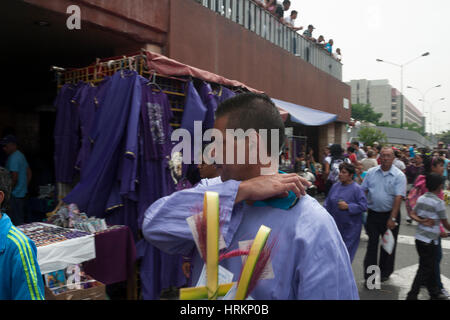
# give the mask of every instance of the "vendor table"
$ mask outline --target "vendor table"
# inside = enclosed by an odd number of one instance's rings
[[[94,235],[74,229],[61,228],[50,224],[36,222],[34,223],[18,226],[18,228],[22,231],[36,244],[37,250],[37,259],[42,275],[66,268],[71,265],[78,264],[96,258],[95,239]],[[45,240],[41,240],[45,233]],[[59,230],[63,231],[66,233],[59,232]]]
[[[131,230],[126,226],[109,226],[107,230],[91,234],[80,230],[63,228],[47,223],[36,222],[29,224],[18,226],[36,245],[37,249],[37,260],[43,275],[52,272],[66,268],[71,265],[83,263],[84,271],[92,277],[106,285],[127,281],[127,295],[128,299],[137,300],[136,285],[136,274],[135,270],[136,250]],[[66,239],[61,233],[73,238]]]

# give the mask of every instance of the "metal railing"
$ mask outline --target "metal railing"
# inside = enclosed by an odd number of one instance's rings
[[[251,0],[195,0],[204,6],[224,17],[242,25],[245,28],[255,33],[261,37],[303,59],[319,69],[342,81],[342,64],[331,56],[323,49],[313,42],[305,38],[287,26],[279,22],[277,18]]]

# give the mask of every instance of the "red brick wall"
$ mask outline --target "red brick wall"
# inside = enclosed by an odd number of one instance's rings
[[[343,98],[351,99],[351,90],[349,86],[299,58],[263,39],[254,33],[231,21],[190,0],[171,0],[170,21],[168,48],[168,56],[181,62],[210,71],[228,78],[238,80],[256,89],[264,91],[272,97],[339,115],[338,120],[348,122],[350,117],[350,110],[343,109]]]

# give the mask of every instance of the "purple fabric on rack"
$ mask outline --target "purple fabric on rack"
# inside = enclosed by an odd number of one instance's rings
[[[203,122],[207,113],[207,109],[204,104],[192,81],[187,83],[186,90],[186,94],[185,105],[181,124],[181,128],[188,130],[191,135],[192,142],[194,138],[194,121],[199,121]]]
[[[182,256],[178,255],[170,255],[163,252],[144,240],[142,240],[136,244],[138,256],[142,259],[141,264],[140,275],[142,287],[142,296],[143,300],[159,300],[161,291],[172,286],[179,287],[186,285],[188,281],[184,275],[181,268],[182,262]]]
[[[219,102],[220,103],[236,95],[233,91],[225,87],[221,86],[221,89],[219,93],[218,92]]]
[[[121,169],[119,173],[120,181],[120,194],[123,196],[127,196],[135,193],[136,191],[138,159],[139,149],[139,136],[138,138],[140,127],[140,115],[142,99],[142,77],[139,75],[135,85],[135,93],[132,98],[128,121],[126,128],[125,141],[125,149],[120,158],[121,164]]]
[[[141,96],[141,91],[137,83],[138,76],[136,72],[132,71],[122,70],[121,72],[117,72],[112,76],[108,90],[101,104],[108,107],[100,107],[96,115],[95,125],[90,134],[90,138],[93,142],[93,148],[85,169],[81,174],[81,180],[63,201],[67,203],[76,203],[81,210],[87,213],[88,216],[104,217],[108,199],[110,199],[111,193],[117,174],[117,169],[119,162],[119,157],[122,151],[120,148],[124,139],[125,131],[132,103],[136,101],[136,96]]]
[[[153,91],[153,89],[158,89],[151,85],[149,86],[149,80],[144,79],[142,86],[142,94],[141,117],[145,129],[143,132],[144,140],[146,147],[144,150],[145,156],[145,160],[156,159],[161,159],[170,154],[172,146],[171,139],[172,129],[170,125],[170,121],[173,117],[168,97],[164,92],[158,91],[160,92]]]
[[[216,95],[212,91],[212,89],[209,83],[202,81],[199,90],[199,94],[203,102],[207,109],[203,126],[203,131],[208,129],[213,128],[215,119],[215,112],[218,106],[218,100]]]
[[[140,152],[139,181],[138,225],[141,227],[145,211],[155,201],[164,196],[172,194],[175,190],[175,185],[171,177],[168,162],[170,158],[172,144],[170,140],[172,130],[169,122],[173,116],[167,96],[163,93],[153,91],[151,86],[143,85],[141,116],[141,121],[140,149],[146,152]],[[162,290],[171,286],[183,286],[186,281],[181,268],[183,258],[179,255],[167,255],[144,240],[142,240],[137,244],[139,256],[142,260],[140,272],[143,298],[147,300],[152,299],[158,299]]]
[[[83,264],[85,272],[97,280],[106,285],[125,281],[133,276],[134,266],[136,259],[136,250],[135,243],[132,236],[132,233],[128,227],[124,226],[123,227],[106,231],[95,235],[95,242],[96,258]]]
[[[138,202],[129,199],[123,198],[121,205],[115,208],[110,209],[107,213],[105,219],[108,225],[125,225],[129,227],[132,233],[134,239],[137,241],[140,227],[137,222],[138,222]]]
[[[55,150],[54,154],[55,170],[55,178],[56,182],[71,184],[72,182],[76,171],[75,166],[76,159],[80,146],[79,139],[79,120],[78,109],[76,106],[76,101],[72,99],[83,86],[83,83],[76,84],[78,85],[64,84],[55,100],[54,104],[56,108],[56,121],[54,131]]]
[[[91,150],[91,143],[89,140],[88,135],[92,126],[96,111],[95,96],[98,90],[98,87],[95,87],[89,84],[85,84],[81,90],[79,90],[77,94],[74,98],[75,101],[78,101],[79,105],[80,130],[81,134],[81,146],[79,150],[75,167],[79,170],[82,171],[89,157]]]

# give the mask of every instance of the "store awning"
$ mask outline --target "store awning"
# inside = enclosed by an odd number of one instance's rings
[[[272,100],[278,108],[280,108],[288,112],[291,116],[291,121],[298,123],[308,126],[319,126],[334,122],[338,116],[334,114],[329,113],[313,109],[295,104],[272,98]]]

